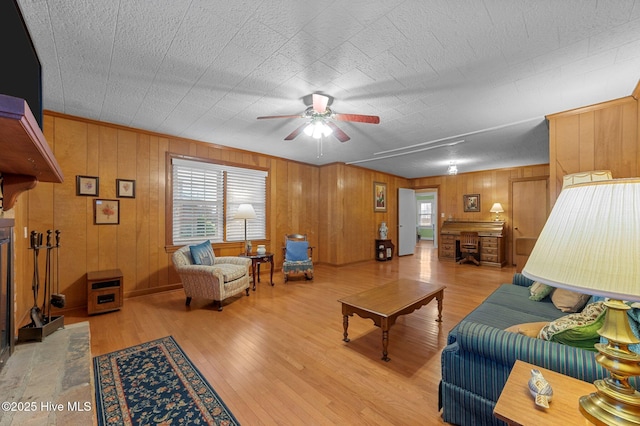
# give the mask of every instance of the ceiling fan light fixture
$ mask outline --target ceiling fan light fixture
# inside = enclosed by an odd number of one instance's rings
[[[312,136],[314,132],[314,124],[315,123],[311,122],[304,128],[304,133],[308,136]]]
[[[319,139],[324,136],[325,137],[330,136],[333,131],[330,126],[327,125],[324,121],[320,120],[314,120],[307,125],[304,129],[304,133],[308,136],[313,137],[315,139]]]
[[[322,123],[323,128],[322,132],[325,137],[326,137],[330,136],[333,132],[333,131],[326,123]]]

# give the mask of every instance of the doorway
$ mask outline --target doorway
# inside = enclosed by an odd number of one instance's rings
[[[424,238],[427,241],[432,241],[432,247],[437,249],[438,245],[439,224],[438,219],[438,188],[423,188],[414,190],[399,188],[399,230],[398,234],[399,238],[399,242],[398,255],[414,254],[415,248],[418,242]],[[404,250],[399,248],[404,245]]]
[[[434,247],[437,247],[437,193],[432,190],[422,190],[420,191],[416,191],[416,198],[418,237],[419,240],[426,240],[434,242]]]

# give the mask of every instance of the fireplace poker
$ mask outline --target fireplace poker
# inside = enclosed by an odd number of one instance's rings
[[[50,319],[50,305],[48,299],[48,295],[50,291],[51,281],[51,247],[52,249],[51,241],[51,237],[52,231],[47,229],[46,246],[45,275],[44,284],[44,295],[43,299],[42,312],[44,316],[44,322],[48,323]]]
[[[66,296],[60,293],[60,287],[59,264],[59,258],[60,236],[60,230],[55,230],[55,246],[56,250],[55,254],[56,258],[56,293],[51,293],[51,303],[54,307],[59,308],[64,308],[66,303]]]
[[[30,243],[34,253],[34,273],[32,282],[32,286],[34,298],[34,304],[31,310],[30,314],[33,326],[36,327],[43,327],[42,314],[38,306],[39,284],[38,256],[40,247],[42,240],[42,234],[35,231],[31,231]]]

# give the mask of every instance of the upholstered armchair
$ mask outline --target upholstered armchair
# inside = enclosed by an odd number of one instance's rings
[[[289,274],[294,273],[303,273],[307,280],[313,280],[313,263],[312,259],[313,247],[309,247],[306,234],[286,234],[284,240],[283,253],[284,259],[282,268],[284,276],[284,282],[287,283]]]
[[[190,245],[183,247],[174,252],[172,258],[174,266],[182,282],[186,298],[186,306],[190,305],[192,297],[199,297],[211,299],[218,304],[218,311],[222,311],[222,301],[243,291],[249,296],[250,281],[249,276],[249,268],[252,261],[248,258],[228,256],[215,257],[208,241],[206,242],[210,247],[211,265],[203,264],[195,264]]]

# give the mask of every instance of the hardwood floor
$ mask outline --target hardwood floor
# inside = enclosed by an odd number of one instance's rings
[[[500,284],[511,281],[515,267],[496,268],[440,262],[431,242],[422,241],[417,247],[416,254],[384,262],[370,261],[342,267],[316,265],[314,282],[292,279],[284,285],[281,271],[274,273],[274,288],[268,284],[268,267],[262,268],[262,281],[249,296],[239,296],[227,301],[222,312],[217,312],[210,301],[194,299],[188,308],[182,290],[126,299],[120,311],[89,317],[84,314],[65,314],[66,323],[88,320],[90,324],[92,355],[98,355],[168,335],[172,335],[242,424],[320,425],[331,424],[409,425],[443,424],[437,407],[440,375],[440,353],[445,344],[448,331]],[[372,321],[355,316],[349,319],[349,343],[342,342],[343,326],[339,298],[399,278],[410,278],[446,285],[442,323],[437,323],[437,305],[435,301],[408,315],[400,317],[389,333],[389,363],[381,360],[381,331]]]

